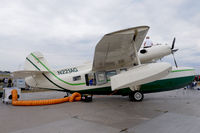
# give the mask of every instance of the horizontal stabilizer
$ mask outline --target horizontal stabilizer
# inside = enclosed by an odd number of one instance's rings
[[[169,74],[170,71],[171,73],[172,68],[170,64],[162,62],[163,63],[156,63],[146,64],[135,67],[132,69],[127,71],[111,77],[111,86],[112,90],[116,90],[124,88],[131,87],[135,86],[140,85],[158,80],[163,77]]]
[[[12,72],[12,73],[15,79],[16,78],[25,78],[31,76],[38,75],[44,73],[48,73],[48,71],[41,71],[27,70],[23,70],[19,71],[16,71]]]

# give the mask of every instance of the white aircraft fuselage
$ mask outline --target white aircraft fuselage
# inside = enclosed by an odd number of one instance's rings
[[[111,84],[110,77],[117,74],[127,71],[132,68],[122,68],[114,70],[105,70],[102,74],[102,82],[98,82],[96,77],[98,72],[92,70],[92,64],[85,64],[81,66],[67,68],[59,70],[51,70],[48,65],[45,65],[46,61],[42,62],[41,57],[36,57],[33,52],[27,59],[26,62],[31,65],[37,70],[48,71],[40,74],[28,77],[25,79],[27,84],[32,87],[44,88],[48,89],[52,89],[71,92],[77,92],[89,94],[112,94],[113,92],[111,88]],[[173,67],[171,71],[168,75],[164,77],[159,80],[145,84],[139,86],[140,90],[144,93],[158,92],[176,89],[183,87],[190,83],[194,78],[194,69],[187,67],[179,67],[177,68]],[[167,45],[156,45],[149,48],[141,49],[138,53],[140,59],[142,64],[144,63],[151,62],[157,59],[159,59],[167,55],[171,54],[171,48]],[[115,94],[126,95],[132,90],[127,87],[116,91]],[[37,64],[34,64],[32,60],[37,60]],[[93,81],[90,80],[93,79]]]

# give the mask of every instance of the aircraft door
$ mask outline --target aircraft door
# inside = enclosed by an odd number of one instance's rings
[[[86,85],[88,86],[92,86],[96,85],[96,78],[95,73],[90,73],[85,75]]]

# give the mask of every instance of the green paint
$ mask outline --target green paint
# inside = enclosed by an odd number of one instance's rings
[[[141,89],[142,92],[147,93],[159,92],[172,90],[184,87],[191,83],[193,80],[195,76],[189,76],[185,77],[182,77],[170,79],[159,80],[149,83],[142,85],[140,89]]]
[[[32,53],[31,54],[43,67],[51,74],[56,78],[62,82],[66,84],[74,86],[80,85],[84,85],[87,83],[75,83],[77,84],[67,82],[61,79],[55,74],[46,66]]]
[[[184,69],[182,70],[173,70],[170,72],[176,72],[189,71],[194,71],[194,69]]]

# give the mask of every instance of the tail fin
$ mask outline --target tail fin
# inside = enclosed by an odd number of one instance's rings
[[[50,68],[47,62],[47,61],[42,54],[43,53],[38,52],[34,52],[30,54],[26,57],[26,59],[24,69],[25,70],[29,70],[44,71],[48,71],[49,67]]]

